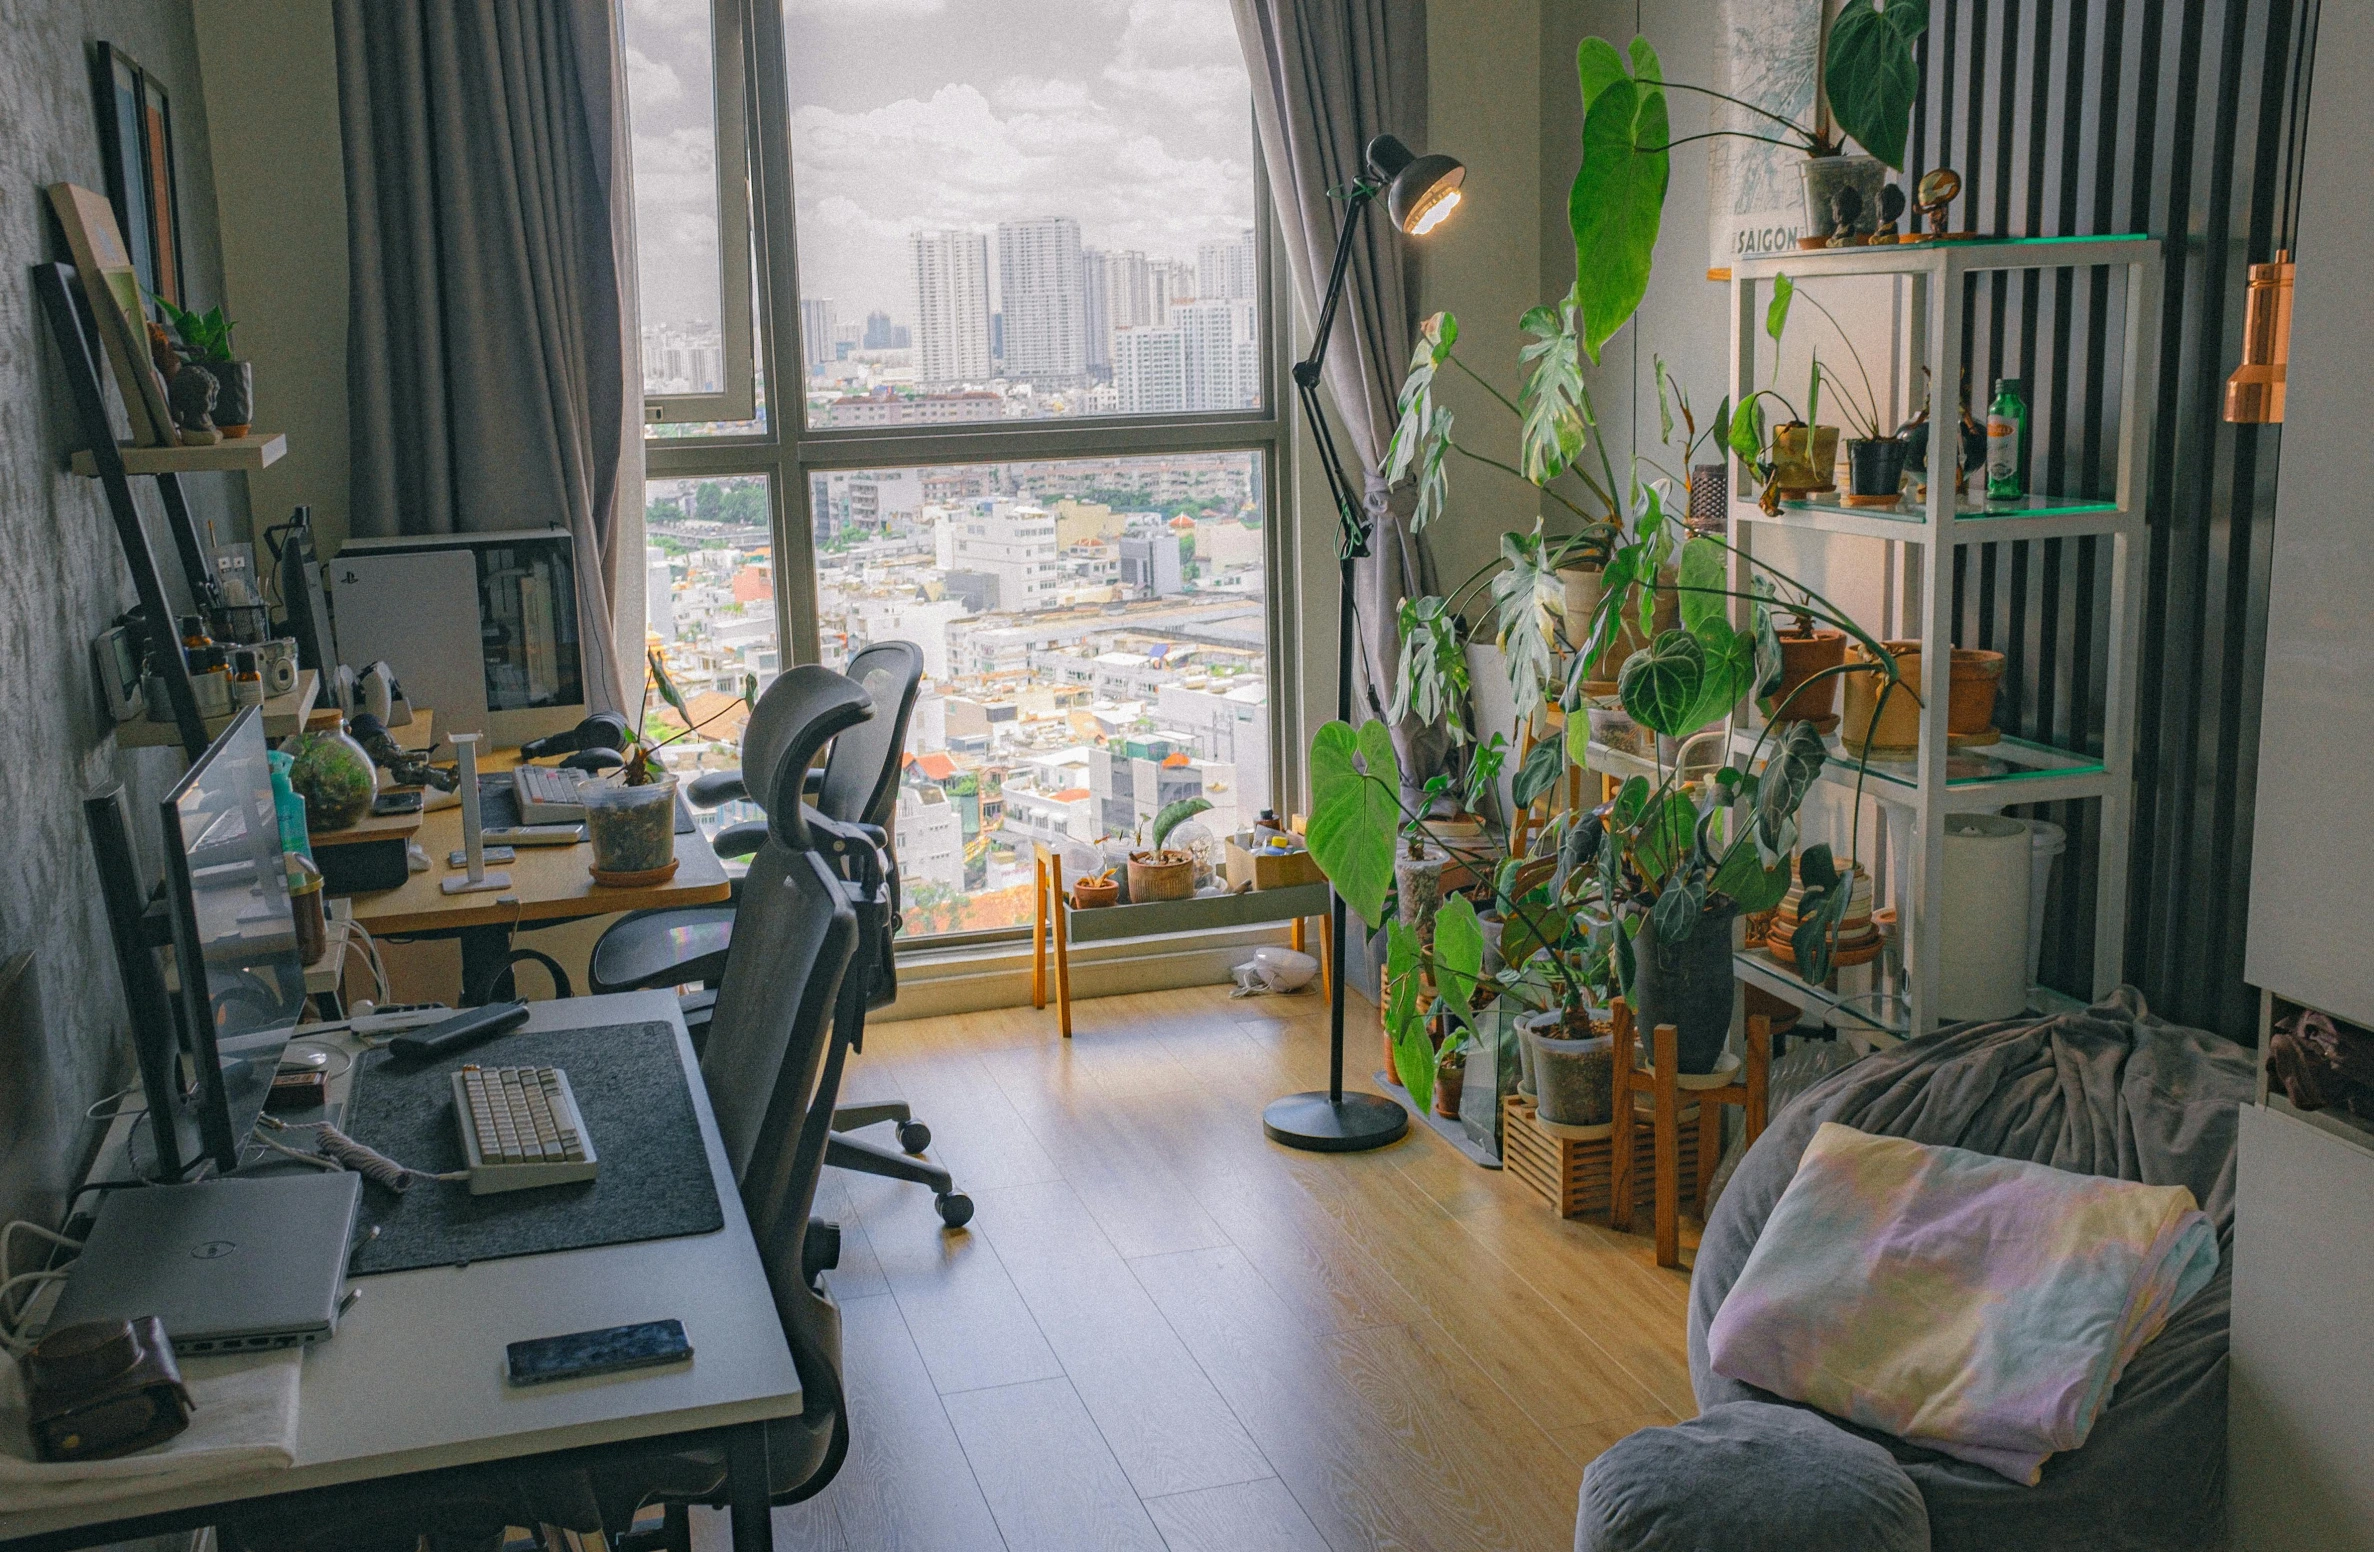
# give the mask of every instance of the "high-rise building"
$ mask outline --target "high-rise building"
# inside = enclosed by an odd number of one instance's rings
[[[1246,228],[1236,238],[1203,242],[1198,249],[1196,271],[1196,293],[1198,300],[1253,300],[1256,294],[1258,275],[1252,230]]]
[[[911,343],[910,331],[907,326],[894,323],[886,312],[877,310],[869,313],[866,319],[861,340],[861,348],[870,351],[877,351],[909,348]]]
[[[1258,352],[1241,348],[1254,337],[1254,305],[1251,301],[1199,300],[1172,307],[1170,331],[1180,336],[1182,390],[1187,410],[1226,410],[1254,407],[1259,401]]]
[[[1101,250],[1083,248],[1081,256],[1082,292],[1085,323],[1084,340],[1086,370],[1092,379],[1101,382],[1110,381],[1112,369],[1112,323],[1110,256]]]
[[[1028,380],[1036,387],[1063,389],[1084,383],[1087,369],[1087,310],[1082,273],[1082,253],[1078,223],[1070,217],[1054,216],[998,225],[999,305],[1003,320],[1003,370],[1008,378]]]
[[[677,639],[671,574],[667,552],[658,546],[646,546],[646,602],[647,630],[667,644]]]
[[[1196,299],[1196,274],[1192,265],[1166,260],[1149,260],[1146,267],[1149,296],[1154,323],[1167,326],[1171,321],[1171,309],[1178,304]]]
[[[1188,409],[1184,338],[1176,328],[1140,327],[1119,330],[1114,337],[1114,385],[1118,392],[1122,414],[1178,413]]]
[[[828,298],[803,298],[800,304],[800,323],[804,364],[811,370],[836,360],[836,319],[834,302]]]
[[[1154,303],[1146,255],[1134,249],[1104,254],[1107,273],[1109,322],[1113,330],[1157,326],[1162,322]]]
[[[911,280],[915,303],[914,343],[918,381],[927,386],[985,382],[991,376],[991,353],[987,239],[982,233],[950,229],[910,233]]]

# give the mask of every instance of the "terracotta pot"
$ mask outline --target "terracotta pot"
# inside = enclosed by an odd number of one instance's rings
[[[1795,498],[1835,489],[1835,469],[1839,431],[1835,426],[1816,426],[1811,429],[1809,446],[1807,426],[1793,421],[1774,429],[1777,486],[1783,496]]]
[[[1616,678],[1625,659],[1648,645],[1650,639],[1679,626],[1678,573],[1673,567],[1660,570],[1650,638],[1645,638],[1639,632],[1636,606],[1625,614],[1625,625],[1596,669],[1603,677],[1585,682],[1585,691],[1592,695],[1609,696],[1616,693]],[[1587,621],[1581,629],[1588,631]]]
[[[1071,889],[1072,903],[1075,909],[1086,909],[1106,907],[1117,903],[1120,890],[1120,881],[1111,879],[1100,881],[1090,878],[1082,878],[1074,882]]]
[[[1130,855],[1127,866],[1129,896],[1133,903],[1188,899],[1194,895],[1194,858],[1190,853],[1165,850],[1160,852],[1135,852]]]
[[[1840,729],[1841,743],[1851,752],[1878,755],[1909,755],[1917,752],[1920,722],[1919,680],[1920,645],[1915,641],[1890,641],[1883,644],[1896,659],[1902,680],[1880,705],[1886,676],[1878,670],[1845,675],[1844,714]],[[1849,644],[1846,655],[1849,663],[1871,663],[1877,661],[1858,644]]]
[[[1432,1108],[1435,1114],[1445,1119],[1456,1120],[1460,1118],[1460,1109],[1467,1055],[1463,1050],[1439,1061],[1437,1069]]]
[[[1955,648],[1953,652],[1948,712],[1949,733],[1958,743],[1971,744],[1994,741],[1993,715],[2000,681],[2007,661],[2002,653],[1981,649]]]
[[[1839,677],[1826,678],[1800,694],[1797,689],[1820,672],[1840,666],[1844,662],[1847,638],[1843,632],[1817,629],[1802,635],[1783,630],[1778,637],[1782,660],[1781,682],[1772,694],[1774,724],[1804,721],[1815,723],[1821,732],[1835,729]]]

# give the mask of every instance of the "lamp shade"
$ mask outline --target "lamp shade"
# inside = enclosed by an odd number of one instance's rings
[[[1448,218],[1460,202],[1465,170],[1461,161],[1442,155],[1417,156],[1394,135],[1379,135],[1367,146],[1367,160],[1374,175],[1386,184],[1385,203],[1394,225],[1409,235],[1423,235]]]

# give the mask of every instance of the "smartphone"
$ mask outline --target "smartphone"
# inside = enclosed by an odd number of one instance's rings
[[[509,1380],[516,1385],[529,1385],[688,1361],[694,1354],[679,1320],[671,1319],[513,1342],[506,1347]]]
[[[424,802],[423,792],[417,790],[400,790],[380,793],[372,801],[372,814],[383,816],[421,812]]]

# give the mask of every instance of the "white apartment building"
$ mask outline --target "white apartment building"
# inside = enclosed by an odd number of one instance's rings
[[[1142,327],[1120,330],[1114,337],[1114,381],[1123,414],[1179,413],[1189,409],[1185,341],[1180,329],[1163,327]]]
[[[1093,842],[1100,834],[1095,818],[1096,804],[1095,794],[1085,785],[1044,793],[1009,786],[1004,789],[1004,815],[1001,829],[1019,839],[1058,843],[1067,840]]]
[[[1085,329],[1084,345],[1087,369],[1092,378],[1109,379],[1112,363],[1111,255],[1101,250],[1083,248],[1081,258],[1083,313]]]
[[[991,375],[990,312],[987,238],[981,233],[952,229],[910,233],[911,284],[915,305],[913,348],[919,381],[932,386],[986,382]]]
[[[1239,795],[1238,805],[1246,816],[1254,815],[1267,802],[1270,789],[1269,733],[1266,684],[1258,674],[1214,681],[1202,689],[1167,683],[1155,693],[1156,720],[1186,736],[1201,757],[1232,766]]]
[[[836,320],[834,302],[828,298],[802,298],[800,305],[800,325],[804,363],[812,371],[837,360]]]
[[[1085,300],[1079,226],[1073,218],[1057,216],[998,224],[999,304],[1002,315],[1004,375],[1028,381],[1038,390],[1063,390],[1086,382],[1088,308]]]
[[[1257,407],[1260,394],[1254,303],[1242,300],[1199,300],[1170,308],[1170,327],[1180,335],[1182,386],[1187,410],[1223,410]]]
[[[1234,238],[1203,242],[1198,246],[1196,269],[1196,295],[1199,300],[1253,300],[1257,297],[1258,275],[1253,230],[1245,229]]]
[[[978,500],[950,520],[945,530],[950,536],[948,570],[979,573],[994,578],[997,588],[996,608],[1006,612],[1030,611],[1054,606],[1060,569],[1055,517],[1045,509],[998,499]]]
[[[939,787],[901,785],[896,816],[897,859],[901,880],[908,885],[929,881],[952,891],[962,891],[964,870],[961,820],[955,807]]]
[[[665,643],[673,643],[677,638],[672,577],[667,552],[656,546],[647,546],[645,586],[647,629]]]

